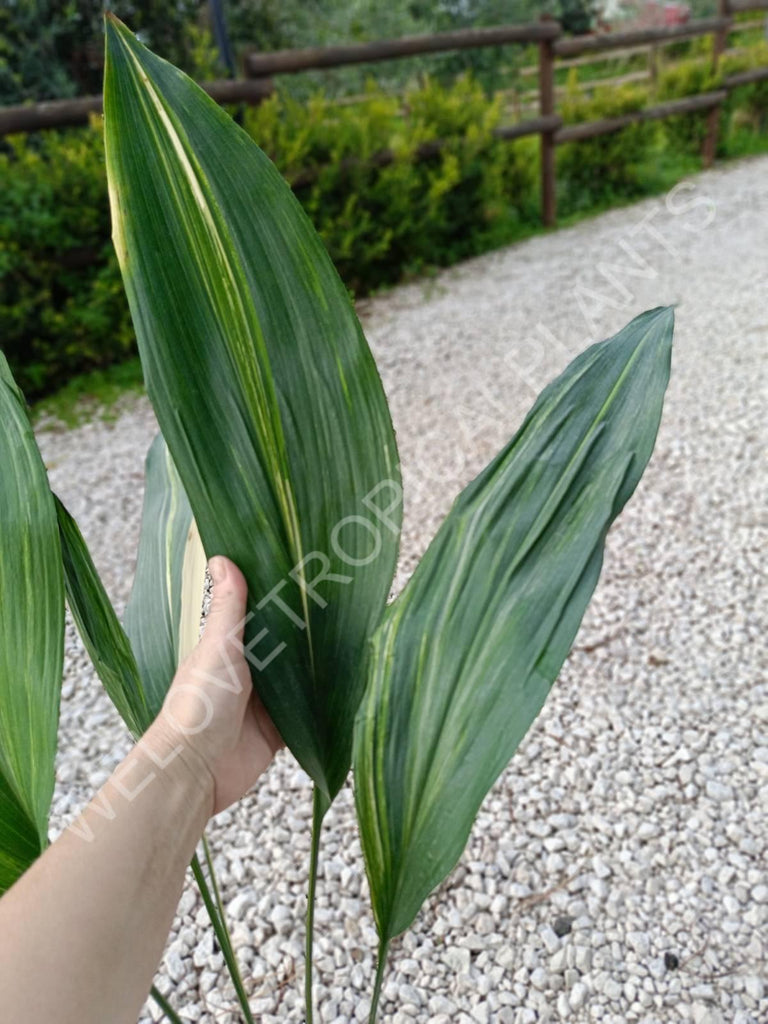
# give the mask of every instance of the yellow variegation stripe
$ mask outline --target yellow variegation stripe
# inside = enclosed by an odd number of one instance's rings
[[[270,461],[271,478],[282,514],[294,564],[300,564],[303,555],[295,500],[290,484],[283,432],[270,372],[269,359],[260,326],[254,315],[248,287],[242,267],[229,238],[225,223],[211,190],[189,144],[166,104],[144,71],[135,51],[125,48],[132,65],[142,103],[148,101],[161,123],[163,131],[157,131],[158,152],[166,163],[169,181],[178,180],[178,170],[195,200],[206,238],[215,255],[215,266],[210,264],[210,252],[192,245],[189,254],[199,262],[199,279],[206,285],[212,305],[218,306],[222,317],[227,317],[227,325],[238,359],[238,371],[242,384],[250,393],[250,407],[261,435],[271,439],[264,449]],[[183,196],[177,193],[177,211],[182,219],[189,223],[188,238],[192,241],[202,225],[192,223],[191,211]],[[119,245],[117,251],[127,257],[122,229],[118,228]],[[252,341],[258,345],[259,360],[249,358]],[[170,144],[178,163],[170,162],[166,141]],[[122,272],[129,274],[132,268],[126,259]],[[224,286],[223,302],[219,289]]]
[[[206,559],[196,523],[192,520],[188,532],[186,544],[183,550],[181,574],[181,604],[178,634],[177,664],[180,664],[193,650],[199,640],[202,601],[206,574]]]

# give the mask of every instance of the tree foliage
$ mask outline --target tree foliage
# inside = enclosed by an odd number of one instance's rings
[[[103,0],[10,0],[0,7],[0,104],[6,105],[28,101],[39,101],[100,92],[103,73]],[[109,6],[122,18],[129,22],[145,41],[165,57],[194,74],[198,22],[204,10],[203,0],[176,0],[172,5],[160,0],[115,0]]]

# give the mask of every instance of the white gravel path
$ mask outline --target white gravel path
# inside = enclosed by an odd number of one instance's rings
[[[540,718],[482,808],[461,864],[394,950],[383,999],[383,1019],[394,1024],[531,1024],[544,1021],[763,1024],[768,1021],[768,701],[766,674],[766,596],[761,559],[766,540],[765,355],[768,344],[768,159],[760,158],[701,174],[673,193],[495,253],[368,303],[364,320],[390,397],[406,479],[407,514],[398,587],[412,570],[456,493],[510,436],[538,390],[590,339],[610,335],[644,307],[678,303],[674,370],[656,453],[638,492],[610,535],[603,577],[573,652]],[[252,795],[213,824],[210,832],[254,1011],[262,1024],[302,1021],[303,935],[310,801],[306,776],[285,753]],[[129,592],[139,524],[143,459],[155,427],[146,400],[132,398],[117,422],[40,435],[53,485],[77,517],[120,611]],[[344,1024],[365,1019],[376,943],[349,788],[329,814],[323,846],[317,932],[319,1020]],[[126,735],[73,634],[69,633],[54,823],[59,827],[86,801],[127,747]],[[185,1020],[234,1024],[233,1004],[199,899],[191,888],[184,895],[159,979]]]

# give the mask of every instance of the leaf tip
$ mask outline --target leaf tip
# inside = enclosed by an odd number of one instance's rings
[[[105,51],[107,63],[109,61],[110,53],[115,54],[120,50],[129,47],[131,43],[138,43],[130,29],[112,11],[107,11],[104,15],[105,37]]]
[[[116,15],[113,11],[108,10],[104,12],[105,28],[107,32],[114,31],[126,30],[126,26],[124,24]]]
[[[670,335],[670,338],[674,328],[676,303],[671,305],[657,307],[651,311],[653,318],[658,320],[660,328]]]

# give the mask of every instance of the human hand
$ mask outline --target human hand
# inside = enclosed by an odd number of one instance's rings
[[[267,767],[283,743],[253,688],[249,669],[244,656],[242,643],[246,612],[247,585],[243,575],[233,562],[221,555],[210,559],[209,568],[213,582],[213,595],[202,638],[194,650],[179,668],[166,697],[163,708],[144,741],[182,752],[183,759],[200,777],[202,783],[212,787],[212,814],[216,814],[244,795]]]

